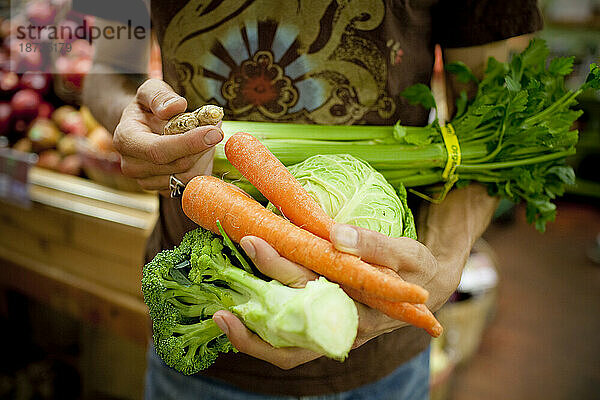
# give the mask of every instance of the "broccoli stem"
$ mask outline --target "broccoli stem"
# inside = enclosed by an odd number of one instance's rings
[[[229,266],[225,263],[215,261],[215,258],[206,255],[201,257],[201,262],[210,269],[214,271],[213,277],[225,281],[230,288],[230,293],[236,295],[233,302],[235,306],[245,303],[252,298],[264,298],[265,293],[269,293],[272,289],[273,283],[265,281],[239,268]],[[283,297],[280,301],[286,301]]]

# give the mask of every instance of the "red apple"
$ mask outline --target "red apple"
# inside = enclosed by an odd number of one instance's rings
[[[10,35],[11,31],[11,19],[7,18],[3,20],[2,20],[0,24],[0,37],[2,38],[6,38]],[[16,25],[19,22],[14,20],[13,18],[12,23]]]
[[[59,125],[60,130],[65,133],[71,135],[84,137],[87,133],[85,124],[81,115],[78,111],[75,111],[70,113],[66,114],[64,118]]]
[[[22,89],[13,95],[11,100],[11,104],[15,118],[26,120],[30,120],[36,117],[42,98],[39,93],[31,89]]]
[[[46,118],[50,119],[53,113],[54,109],[54,107],[50,103],[46,101],[42,101],[42,102],[38,108],[38,117],[42,118]]]
[[[14,121],[12,129],[13,136],[17,137],[21,137],[26,134],[29,124],[29,122],[22,119],[20,119],[14,120],[14,117],[13,119]]]
[[[0,102],[0,136],[5,135],[11,131],[12,115],[12,108],[9,102]]]

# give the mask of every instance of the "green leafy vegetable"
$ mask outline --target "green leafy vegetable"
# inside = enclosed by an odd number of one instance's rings
[[[600,65],[596,64],[591,64],[590,67],[590,73],[587,78],[585,83],[582,88],[583,89],[596,89],[596,90],[600,89]]]
[[[471,81],[478,85],[479,81],[468,67],[464,63],[460,61],[456,61],[445,66],[445,70],[455,75],[458,81],[463,83],[467,83]]]
[[[436,108],[435,100],[430,88],[423,84],[416,84],[406,89],[401,93],[404,97],[408,99],[411,104],[415,105],[419,104],[426,108]]]
[[[572,56],[570,57],[566,57],[556,58],[552,60],[549,65],[548,70],[551,74],[560,75],[567,75],[571,73],[573,69],[574,57]]]
[[[302,289],[290,288],[274,280],[266,281],[245,271],[238,257],[242,257],[231,241],[226,241],[206,230],[199,228],[186,234],[178,247],[160,252],[143,270],[142,291],[152,320],[154,343],[158,354],[168,365],[185,374],[192,374],[209,367],[221,353],[233,350],[232,344],[210,317],[218,310],[229,310],[241,318],[245,325],[275,347],[300,346],[342,361],[347,355],[356,337],[358,322],[356,306],[338,285],[321,278],[310,282]]]

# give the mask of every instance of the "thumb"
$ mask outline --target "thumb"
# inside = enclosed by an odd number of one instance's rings
[[[177,114],[184,112],[187,108],[187,103],[186,99],[180,96],[165,82],[159,79],[147,79],[138,89],[136,95],[136,99],[140,105],[152,111],[152,113],[162,120],[166,120]]]
[[[417,241],[407,237],[392,238],[375,231],[350,225],[336,223],[332,228],[330,234],[330,239],[333,245],[340,251],[352,254],[360,257],[367,262],[391,268],[398,273],[399,270],[410,271],[416,271],[422,265],[429,265],[435,261],[428,249],[423,245]]]

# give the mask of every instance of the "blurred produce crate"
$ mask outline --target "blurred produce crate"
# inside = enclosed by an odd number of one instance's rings
[[[146,242],[155,225],[158,214],[158,200],[155,195],[123,192],[96,184],[88,180],[34,167],[29,174],[31,205],[27,208],[0,201],[0,262],[3,268],[0,274],[0,284],[13,288],[76,317],[96,323],[144,344],[147,339],[147,313],[141,297],[140,282]]]
[[[154,226],[157,215],[157,200],[154,195],[125,193],[110,189],[83,179],[69,176],[38,168],[30,170],[30,193],[33,204],[29,209],[7,204],[0,206],[0,215],[2,248],[9,252],[15,252],[36,260],[56,267],[111,288],[136,296],[141,296],[140,287],[141,269],[146,241]]]

